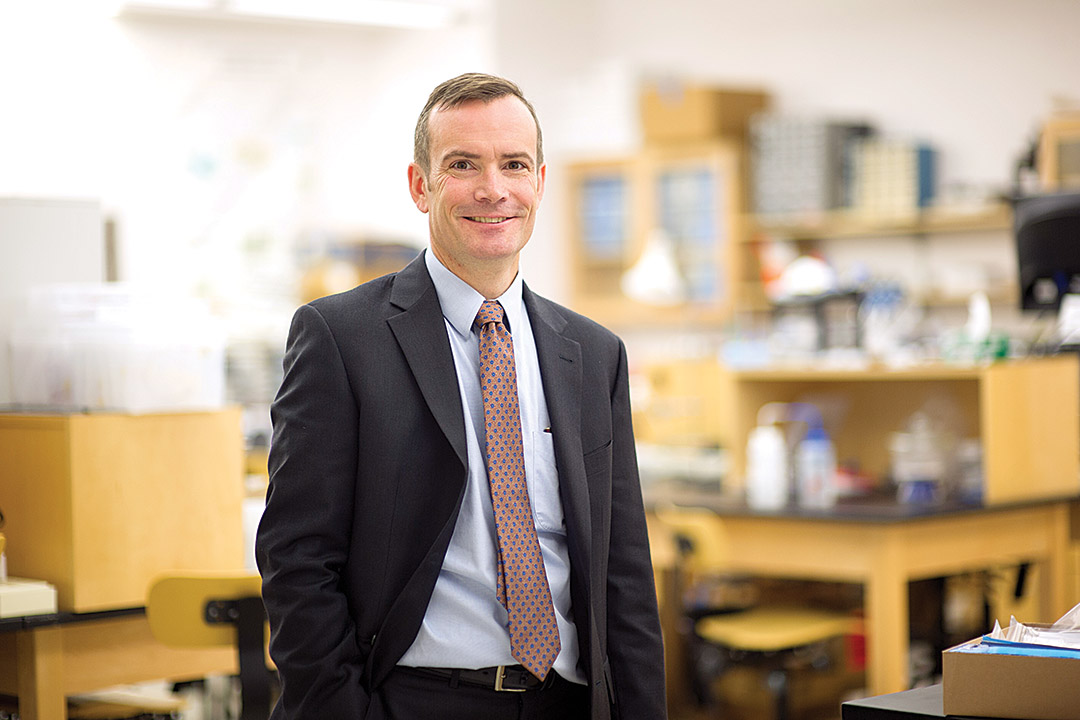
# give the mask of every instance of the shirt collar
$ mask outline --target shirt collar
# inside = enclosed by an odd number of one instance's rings
[[[444,317],[459,334],[464,337],[470,336],[475,318],[485,298],[463,280],[449,271],[431,251],[425,249],[425,264],[435,287]],[[512,331],[523,326],[520,321],[524,312],[522,290],[523,282],[520,271],[507,290],[497,299],[504,308],[508,328]]]

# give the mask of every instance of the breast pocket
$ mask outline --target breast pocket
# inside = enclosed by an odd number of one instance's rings
[[[532,473],[527,473],[527,482],[531,501],[538,529],[553,532],[565,532],[565,520],[558,487],[558,475],[554,458],[553,438],[551,432],[532,432],[532,460],[531,465]]]

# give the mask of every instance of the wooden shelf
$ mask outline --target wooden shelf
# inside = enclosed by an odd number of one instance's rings
[[[930,209],[912,217],[876,217],[853,211],[842,211],[799,217],[771,217],[748,214],[741,217],[736,252],[740,257],[739,270],[740,278],[736,283],[736,294],[739,310],[753,312],[768,312],[774,305],[766,298],[758,276],[756,250],[762,243],[780,240],[816,247],[833,240],[848,239],[867,239],[868,252],[872,250],[873,240],[881,238],[918,238],[979,233],[999,233],[1012,232],[1012,209],[1007,204],[999,203],[976,209],[965,210],[940,208]],[[928,307],[962,306],[967,303],[969,296],[930,291],[911,298],[915,303]],[[1017,304],[1019,292],[1014,282],[991,288],[988,294],[992,303],[1000,305]]]
[[[747,232],[742,234],[741,241],[745,243],[760,242],[766,238],[811,239],[822,239],[856,237],[877,237],[999,231],[1009,230],[1012,226],[1012,212],[1007,205],[1000,204],[969,212],[942,210],[928,210],[914,217],[893,218],[868,216],[860,213],[841,211],[804,218],[747,216],[744,221]]]
[[[854,460],[872,475],[883,476],[890,466],[889,436],[903,429],[913,413],[931,404],[954,415],[949,431],[958,437],[978,437],[983,447],[984,503],[991,505],[1023,500],[1073,495],[1080,491],[1080,371],[1076,356],[1066,355],[976,366],[931,365],[900,369],[874,367],[864,370],[837,370],[806,368],[730,371],[728,397],[734,397],[735,417],[729,440],[734,477],[741,479],[745,471],[745,443],[765,402],[819,401],[840,460]]]
[[[580,295],[569,305],[573,310],[602,323],[613,330],[644,329],[690,330],[702,327],[718,327],[730,320],[730,312],[724,307],[706,304],[686,303],[670,306],[653,306],[620,296]]]
[[[765,295],[760,282],[749,280],[739,282],[737,288],[739,307],[742,311],[764,313],[770,312],[775,306]],[[918,305],[935,308],[963,307],[968,304],[970,296],[946,293],[939,291],[926,291],[911,296],[911,301]],[[986,293],[992,305],[1005,306],[1014,306],[1019,304],[1019,289],[1015,281],[992,288]]]
[[[733,371],[734,378],[740,382],[857,382],[951,380],[964,379],[977,379],[986,366],[934,364],[895,369],[879,366],[872,366],[866,369],[843,369],[787,368],[783,367]]]
[[[914,300],[922,305],[932,307],[966,306],[970,296],[945,293],[940,291],[929,291],[916,296]],[[1019,306],[1019,287],[1014,281],[1006,284],[996,285],[986,292],[988,299],[993,304]]]

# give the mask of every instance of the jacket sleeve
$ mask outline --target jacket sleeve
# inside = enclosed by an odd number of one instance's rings
[[[618,365],[612,390],[612,471],[611,532],[607,580],[608,656],[614,693],[614,717],[624,720],[663,720],[666,716],[666,703],[663,646],[631,419],[626,352],[620,341]]]
[[[263,581],[263,598],[271,626],[270,653],[281,679],[281,694],[272,718],[294,720],[363,718],[370,698],[361,681],[365,653],[358,641],[346,597],[342,591],[342,574],[348,553],[357,470],[357,428],[359,411],[332,330],[316,308],[302,306],[294,316],[285,353],[283,382],[271,409],[273,432],[269,460],[270,481],[264,511],[256,537],[256,559]]]

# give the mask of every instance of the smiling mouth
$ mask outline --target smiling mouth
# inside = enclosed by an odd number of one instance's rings
[[[510,216],[493,217],[467,216],[465,219],[474,222],[489,224],[496,224],[510,219]]]

